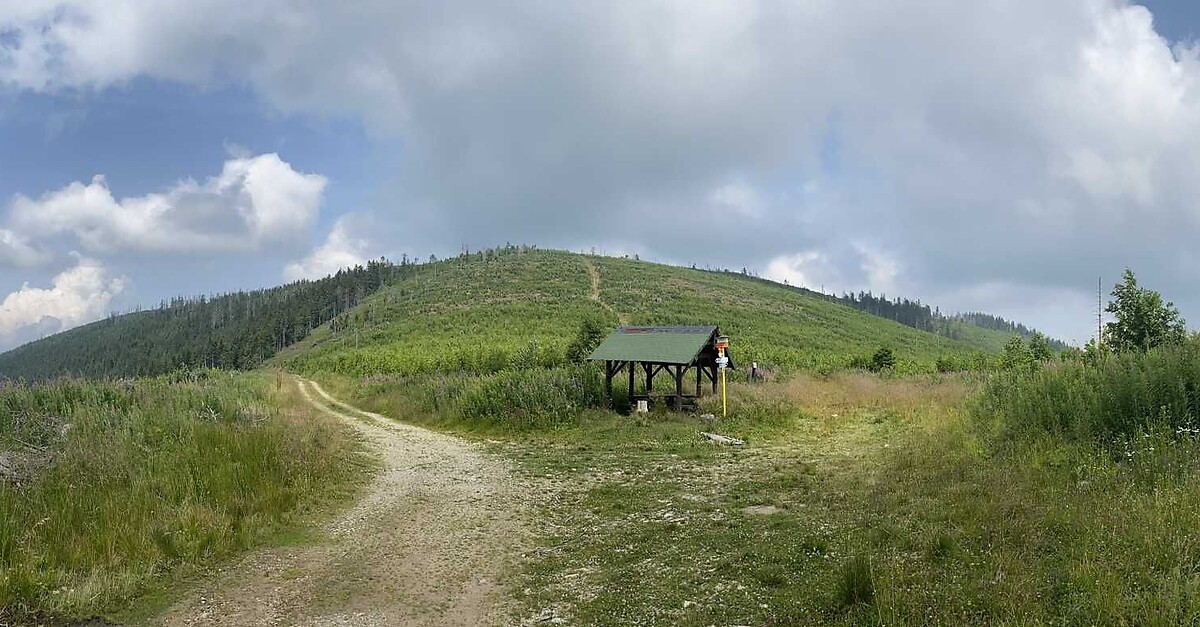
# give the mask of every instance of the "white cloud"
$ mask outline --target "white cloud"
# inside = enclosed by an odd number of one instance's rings
[[[898,262],[883,252],[859,242],[828,249],[810,250],[776,256],[765,265],[763,276],[776,281],[827,293],[836,294],[844,292],[870,291],[876,294],[886,294],[897,296],[901,269]]]
[[[64,271],[53,278],[52,286],[48,288],[31,287],[27,284],[6,296],[0,306],[0,347],[7,347],[45,335],[60,332],[98,319],[107,313],[111,300],[125,289],[128,280],[121,278],[113,278],[105,266],[94,260],[79,258],[76,266]]]
[[[764,213],[764,207],[757,191],[744,183],[737,182],[723,185],[713,190],[709,197],[709,201],[719,208],[732,211],[739,217],[752,219],[761,217]]]
[[[1080,346],[1095,337],[1097,329],[1096,293],[1086,294],[1067,289],[1031,287],[1027,285],[1008,282],[987,282],[961,289],[934,295],[943,312],[951,311],[966,312],[978,311],[1001,316],[1014,321],[1025,322],[1037,319],[1040,330],[1055,338]]]
[[[367,260],[366,251],[369,245],[366,240],[352,235],[349,231],[348,219],[343,215],[331,230],[325,242],[304,258],[286,265],[283,274],[287,282],[305,279],[315,280],[331,275],[341,269],[366,264]]]
[[[867,288],[877,294],[889,294],[896,297],[897,280],[900,273],[899,262],[884,253],[861,243],[857,243],[853,246],[861,258],[861,269],[865,272],[867,279]]]
[[[403,136],[404,156],[389,209],[412,236],[444,251],[516,240],[547,245],[587,238],[651,247],[661,257],[691,258],[716,226],[696,218],[698,205],[730,208],[711,262],[743,266],[757,255],[762,266],[810,284],[828,274],[847,285],[891,285],[928,294],[1000,284],[1079,294],[1096,274],[1116,274],[1127,262],[1143,272],[1162,275],[1166,293],[1200,294],[1200,277],[1177,269],[1174,255],[1200,236],[1200,48],[1174,45],[1158,35],[1146,8],[1121,0],[962,2],[958,0],[865,0],[583,3],[404,3],[364,0],[353,9],[314,0],[167,0],[157,2],[9,2],[0,15],[0,83],[40,91],[100,89],[142,76],[206,85],[225,81],[247,85],[281,110],[357,116],[383,137]],[[93,244],[145,237],[135,210],[126,229],[77,220],[69,228]],[[888,255],[873,261],[851,251],[829,252],[866,240]],[[828,262],[792,256],[797,251],[826,251]],[[276,229],[279,213],[267,211],[256,224]],[[814,193],[787,197],[799,180]],[[729,184],[731,171],[756,185]],[[1200,309],[1200,295],[1180,304]]]
[[[763,276],[775,281],[799,287],[803,287],[814,290],[822,290],[826,280],[832,281],[838,279],[837,270],[831,264],[827,255],[818,251],[806,251],[798,253],[782,255],[771,260],[766,266]]]
[[[34,246],[27,237],[8,229],[0,228],[0,265],[12,267],[30,267],[39,266],[49,262],[53,258],[49,253]]]
[[[165,192],[115,199],[103,176],[95,176],[89,184],[75,182],[35,200],[21,195],[12,202],[9,228],[27,238],[44,238],[66,234],[75,237],[84,249],[94,253],[133,251],[179,252],[256,250],[269,243],[296,240],[306,235],[317,217],[327,180],[320,175],[299,173],[273,153],[256,156],[233,158],[225,162],[221,173],[201,184],[193,180],[181,181]]]

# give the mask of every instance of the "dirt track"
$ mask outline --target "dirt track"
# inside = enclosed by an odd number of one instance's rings
[[[314,545],[273,549],[253,553],[172,607],[154,623],[172,625],[482,625],[512,623],[503,579],[511,570],[530,538],[523,522],[526,499],[513,482],[508,465],[463,440],[405,424],[349,406],[329,396],[316,382],[296,381],[304,397],[311,405],[356,427],[379,454],[384,467],[357,503],[325,527],[326,539]]]

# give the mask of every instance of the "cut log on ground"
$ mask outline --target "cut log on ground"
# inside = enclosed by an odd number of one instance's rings
[[[746,443],[742,440],[723,435],[705,432],[700,432],[700,435],[712,442],[725,445],[729,445],[740,446]]]

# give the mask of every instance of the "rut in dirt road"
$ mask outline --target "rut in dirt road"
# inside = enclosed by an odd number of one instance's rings
[[[192,597],[177,604],[155,623],[170,625],[492,625],[512,622],[505,584],[530,537],[523,521],[529,495],[514,483],[507,463],[458,438],[400,423],[337,401],[314,382],[300,380],[296,382],[309,404],[354,426],[379,455],[384,467],[358,501],[324,528],[327,537],[315,545],[258,551],[192,593]]]

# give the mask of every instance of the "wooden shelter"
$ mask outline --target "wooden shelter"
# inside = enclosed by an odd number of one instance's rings
[[[717,326],[620,326],[590,356],[590,361],[604,361],[606,401],[611,408],[613,383],[617,376],[627,372],[629,402],[654,399],[653,386],[656,375],[665,371],[672,380],[672,393],[662,395],[676,410],[683,409],[685,400],[693,400],[701,396],[704,376],[710,380],[713,393],[717,392],[718,378],[716,339],[720,334]],[[684,382],[690,369],[695,369],[695,395],[685,393]],[[644,377],[645,394],[635,396],[635,382],[639,374]],[[732,357],[727,351],[726,356],[731,358],[729,366],[732,367]]]

